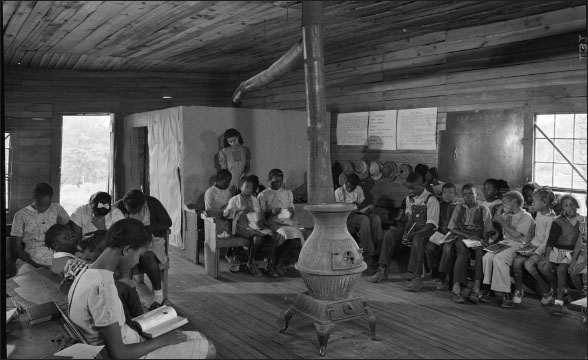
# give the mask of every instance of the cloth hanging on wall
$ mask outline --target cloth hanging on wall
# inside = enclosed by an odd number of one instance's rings
[[[180,186],[179,170],[181,160],[182,116],[180,107],[161,110],[145,113],[148,119],[149,175],[150,195],[160,200],[168,212],[172,220],[170,239],[170,244],[181,248],[185,247],[181,236],[182,206],[182,196]]]

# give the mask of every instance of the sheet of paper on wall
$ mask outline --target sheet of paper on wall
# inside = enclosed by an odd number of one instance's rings
[[[358,112],[356,113],[343,113],[337,115],[337,124],[336,129],[337,145],[360,146],[368,146],[368,135],[367,137],[369,112]]]
[[[368,149],[389,150],[396,150],[396,130],[397,110],[386,110],[384,111],[373,111],[369,113],[368,140]]]
[[[398,110],[397,121],[397,150],[437,150],[436,137],[437,108],[420,108],[418,109],[408,109]]]

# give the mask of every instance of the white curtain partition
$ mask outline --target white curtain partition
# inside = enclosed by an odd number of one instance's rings
[[[148,132],[150,194],[160,200],[168,212],[172,220],[170,239],[170,244],[181,248],[185,247],[181,236],[181,229],[182,211],[181,207],[182,199],[179,174],[182,144],[182,111],[181,107],[143,113],[147,116]]]

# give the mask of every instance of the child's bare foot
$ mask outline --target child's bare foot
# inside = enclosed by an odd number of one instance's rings
[[[260,276],[262,275],[257,266],[254,262],[252,262],[247,264],[247,267],[250,273],[254,276]]]

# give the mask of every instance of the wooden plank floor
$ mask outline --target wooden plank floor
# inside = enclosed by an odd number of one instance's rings
[[[565,316],[555,317],[550,314],[551,307],[542,307],[538,298],[533,295],[526,296],[523,303],[511,309],[499,308],[498,302],[486,304],[455,304],[450,301],[449,294],[429,288],[424,292],[415,294],[403,290],[407,283],[406,274],[395,274],[387,283],[373,284],[366,281],[366,274],[355,289],[356,294],[364,296],[377,317],[377,334],[383,339],[379,342],[370,340],[367,322],[361,319],[337,323],[329,341],[325,358],[579,358],[587,358],[586,335],[581,334],[580,313],[568,311]],[[293,268],[287,276],[278,279],[230,273],[225,261],[221,259],[220,278],[216,280],[205,275],[203,266],[190,263],[182,250],[173,247],[170,273],[169,300],[183,316],[188,317],[191,324],[214,342],[219,358],[319,358],[316,337],[313,324],[298,314],[293,317],[288,330],[282,335],[278,331],[283,325],[283,314],[298,293],[306,290],[302,280]]]

